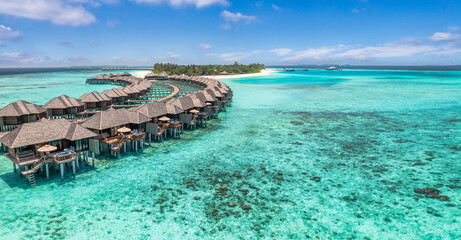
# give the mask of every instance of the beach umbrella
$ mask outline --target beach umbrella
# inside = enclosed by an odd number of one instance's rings
[[[208,102],[207,101],[206,105],[212,105],[212,103]]]
[[[131,131],[131,129],[126,127],[123,127],[119,129],[118,128],[117,132],[122,133],[126,133]]]
[[[162,117],[158,120],[163,121],[168,121],[171,119],[165,116],[163,117]]]
[[[49,145],[45,145],[37,149],[38,152],[49,152],[57,150],[57,147]]]
[[[191,112],[189,113],[198,113],[199,111],[195,109],[193,109],[189,111]]]

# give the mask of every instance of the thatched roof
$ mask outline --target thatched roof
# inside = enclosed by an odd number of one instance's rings
[[[164,77],[168,77],[168,74],[164,71],[163,71],[157,76]]]
[[[81,101],[75,98],[72,98],[65,95],[61,95],[61,96],[53,98],[45,104],[44,108],[49,109],[62,109],[74,107],[80,107],[84,105],[85,104]]]
[[[134,89],[130,86],[125,86],[127,87],[122,88],[123,91],[128,94],[132,94],[139,93],[139,91]]]
[[[19,101],[12,103],[9,104],[0,110],[0,117],[14,117],[26,115],[39,114],[47,111],[46,110],[46,109],[37,105],[27,102],[28,101],[19,100]]]
[[[217,90],[208,88],[209,89],[204,90],[212,96],[215,97],[223,97],[223,95],[218,91]]]
[[[186,110],[191,109],[195,107],[193,102],[191,98],[187,96],[183,96],[169,102],[169,104],[173,104],[184,110]]]
[[[207,106],[206,103],[206,101],[203,101],[199,99],[199,98],[194,95],[190,96],[190,97],[193,103],[194,107],[198,107],[199,108]]]
[[[131,74],[127,72],[125,72],[119,75],[123,76],[131,76]]]
[[[171,103],[171,102],[172,101],[166,103],[166,105],[167,113],[170,114],[179,114],[184,112],[184,110],[179,107],[178,106]]]
[[[151,77],[155,77],[156,75],[152,72],[150,72],[146,74],[145,77],[146,78]]]
[[[75,123],[72,123],[65,119],[61,119],[49,120],[44,118],[42,120],[35,122],[23,124],[0,139],[0,142],[11,148],[16,148],[31,145],[45,143],[58,140],[66,139],[72,141],[94,137],[96,134]]]
[[[111,98],[124,97],[128,96],[128,94],[123,91],[119,88],[111,88],[113,89],[105,90],[101,93],[104,94]]]
[[[98,130],[102,130],[127,124],[139,124],[149,122],[150,118],[143,114],[138,112],[129,111],[125,109],[121,109],[115,110],[110,110],[99,112],[86,120],[82,125],[84,127],[90,129]]]
[[[139,112],[143,114],[152,119],[153,118],[168,114],[167,108],[166,107],[166,103],[162,102],[148,102],[150,103],[143,104],[133,109],[132,111]]]
[[[217,99],[205,91],[200,91],[196,93],[195,92],[195,96],[201,100],[201,101],[208,102],[212,102],[216,100]]]
[[[78,99],[85,103],[100,102],[107,101],[111,101],[111,98],[104,94],[101,94],[95,91],[83,95]]]

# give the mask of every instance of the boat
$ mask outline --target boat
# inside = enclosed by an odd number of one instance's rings
[[[286,68],[285,71],[289,72],[294,71],[296,70],[292,69]]]
[[[338,68],[334,66],[331,66],[326,69],[327,70],[338,70]]]

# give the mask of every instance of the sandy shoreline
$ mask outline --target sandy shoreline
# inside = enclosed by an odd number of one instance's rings
[[[265,69],[260,72],[261,73],[246,74],[228,75],[221,75],[203,76],[206,77],[217,79],[227,79],[244,78],[249,77],[264,76],[269,75],[278,71],[274,69]]]
[[[218,75],[204,76],[202,77],[207,77],[215,79],[227,79],[244,78],[249,77],[264,76],[269,75],[278,71],[274,69],[265,69],[258,73],[248,74],[228,75]],[[133,74],[135,77],[144,78],[146,74],[150,72],[151,71],[137,71],[139,72],[134,72]]]

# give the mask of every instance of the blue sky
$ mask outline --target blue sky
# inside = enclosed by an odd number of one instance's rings
[[[172,62],[180,64],[218,64],[236,61],[243,63],[258,62],[268,64],[343,64],[366,65],[428,65],[461,64],[461,0],[301,0],[297,1],[279,0],[69,0],[0,0],[0,67],[21,66],[127,65],[151,65],[156,62]]]

